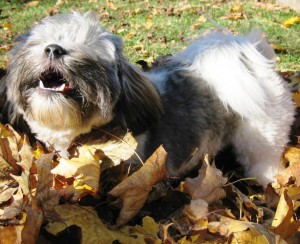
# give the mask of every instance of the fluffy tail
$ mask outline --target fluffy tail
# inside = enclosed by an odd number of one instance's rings
[[[181,59],[187,60],[190,64],[189,68],[208,83],[208,84],[225,105],[238,113],[243,117],[248,117],[256,116],[265,117],[268,110],[266,106],[271,106],[275,97],[281,97],[286,95],[286,89],[281,79],[274,70],[275,60],[275,54],[273,50],[263,38],[259,31],[255,30],[245,37],[236,36],[219,32],[213,32],[199,39],[177,56]],[[285,98],[290,100],[290,97]]]

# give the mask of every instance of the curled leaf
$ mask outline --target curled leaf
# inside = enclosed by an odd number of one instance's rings
[[[147,198],[149,193],[154,185],[158,182],[163,180],[167,177],[165,168],[165,164],[167,157],[167,153],[161,145],[152,155],[141,168],[123,181],[110,191],[109,194],[120,199],[123,204],[120,214],[117,220],[117,226],[120,226],[126,223],[135,216],[136,213],[141,209]]]
[[[193,199],[203,199],[209,204],[214,202],[225,197],[226,195],[225,191],[221,187],[227,182],[226,178],[222,176],[222,172],[213,165],[209,165],[208,154],[206,156],[196,178],[186,178],[184,182],[182,183],[181,187],[183,192],[187,193]]]

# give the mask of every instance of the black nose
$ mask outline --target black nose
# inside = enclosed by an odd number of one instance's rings
[[[53,59],[59,58],[64,55],[67,54],[67,51],[63,48],[60,46],[56,44],[51,44],[45,47],[44,51],[48,58]]]

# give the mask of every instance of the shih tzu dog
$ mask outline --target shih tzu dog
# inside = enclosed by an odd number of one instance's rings
[[[90,132],[93,127],[101,127],[113,122],[125,127],[133,132],[139,142],[138,151],[143,160],[147,158],[159,145],[163,144],[168,154],[167,171],[170,176],[178,176],[199,163],[205,153],[214,155],[228,144],[233,144],[239,162],[244,165],[247,176],[257,177],[260,183],[265,185],[273,180],[273,176],[281,169],[280,158],[288,139],[290,129],[294,115],[294,107],[287,85],[274,70],[274,52],[266,42],[255,32],[246,37],[237,36],[216,32],[211,33],[197,40],[190,46],[175,56],[166,58],[149,72],[143,72],[131,64],[122,54],[123,50],[121,39],[100,27],[94,14],[89,12],[83,15],[75,12],[71,14],[60,14],[44,19],[30,30],[18,38],[11,52],[7,73],[2,81],[7,99],[6,109],[9,115],[10,123],[15,123],[21,119],[25,120],[38,140],[53,145],[57,151],[66,156],[68,147],[77,136]]]

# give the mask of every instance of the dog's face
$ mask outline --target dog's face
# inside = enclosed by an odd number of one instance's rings
[[[139,132],[146,128],[148,124],[156,120],[161,112],[161,108],[159,96],[156,90],[142,72],[132,66],[122,55],[122,41],[116,36],[109,33],[100,27],[96,17],[91,13],[84,14],[74,13],[72,14],[60,14],[44,19],[27,33],[19,37],[11,53],[6,79],[7,93],[8,100],[13,104],[16,113],[20,113],[28,122],[33,121],[50,128],[57,128],[77,126],[84,126],[88,124],[95,124],[99,126],[109,122],[116,116],[128,127],[134,131]]]

